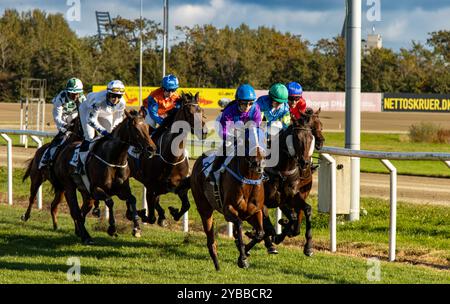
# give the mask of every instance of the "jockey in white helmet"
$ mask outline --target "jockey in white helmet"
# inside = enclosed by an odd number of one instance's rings
[[[126,102],[123,96],[125,93],[125,87],[121,80],[113,80],[107,84],[107,90],[89,93],[87,96],[87,100],[80,106],[80,116],[85,138],[81,145],[79,152],[80,161],[78,163],[77,172],[82,173],[87,155],[89,152],[89,145],[96,135],[96,133],[102,136],[110,136],[115,127],[119,125],[124,120],[124,113],[126,106]]]

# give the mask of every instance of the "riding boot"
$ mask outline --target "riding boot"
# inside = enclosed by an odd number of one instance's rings
[[[51,149],[54,148],[50,145],[46,150],[44,154],[41,159],[39,166],[39,169],[41,169],[49,164],[49,163],[51,156]]]
[[[85,173],[85,164],[87,156],[89,152],[89,149],[90,141],[84,139],[80,146],[79,151],[79,157],[76,170],[76,173],[80,175],[84,175]]]

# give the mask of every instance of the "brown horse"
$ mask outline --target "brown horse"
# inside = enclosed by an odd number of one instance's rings
[[[225,167],[226,171],[221,174],[219,186],[220,199],[215,199],[213,187],[205,176],[204,172],[203,159],[207,156],[203,155],[195,162],[191,178],[191,189],[199,213],[202,219],[203,226],[207,239],[207,246],[216,269],[219,270],[219,266],[217,252],[217,244],[215,240],[214,233],[213,212],[216,210],[224,215],[225,220],[234,224],[234,229],[233,233],[239,253],[238,266],[245,269],[249,266],[246,253],[257,243],[264,238],[263,219],[264,188],[262,182],[262,178],[265,155],[261,147],[256,146],[256,155],[251,157],[247,150],[244,156],[234,156],[227,166]],[[245,245],[243,240],[242,229],[244,220],[251,224],[256,232],[255,236],[249,244]]]
[[[277,253],[273,245],[270,236],[272,236],[275,243],[278,244],[282,242],[286,236],[293,237],[299,234],[303,215],[305,216],[306,224],[304,254],[310,257],[313,253],[312,246],[312,233],[311,224],[312,208],[306,201],[312,187],[311,158],[313,135],[315,139],[315,148],[319,149],[323,146],[324,138],[322,134],[322,124],[319,118],[320,109],[315,112],[311,109],[307,110],[298,121],[294,119],[291,126],[280,132],[279,136],[274,139],[274,144],[279,144],[279,163],[274,167],[265,169],[265,173],[270,178],[264,183],[265,195],[264,222],[264,227],[266,234],[264,241],[269,253]],[[280,221],[283,227],[281,235],[275,235],[275,230],[270,220],[267,208],[277,208],[279,207],[288,220]]]
[[[158,224],[162,226],[166,225],[166,219],[164,210],[159,203],[160,195],[170,192],[176,193],[182,202],[181,211],[173,207],[169,207],[170,213],[177,222],[190,207],[188,196],[188,191],[190,187],[189,180],[189,161],[185,152],[185,140],[189,132],[195,135],[200,139],[205,138],[208,132],[203,119],[202,110],[198,104],[199,96],[199,92],[195,95],[182,93],[180,102],[180,108],[173,111],[153,135],[152,138],[157,145],[157,153],[151,158],[142,155],[137,159],[130,156],[129,161],[132,176],[139,181],[146,187],[147,191],[146,197],[148,209],[148,217],[145,209],[138,212],[143,221],[153,224],[156,220],[155,213],[155,208],[158,213]]]
[[[30,218],[32,207],[36,200],[36,195],[39,188],[46,180],[49,180],[52,173],[52,163],[39,169],[39,164],[47,148],[49,147],[50,143],[47,143],[38,149],[35,153],[34,157],[28,161],[27,169],[23,177],[24,182],[29,176],[31,181],[30,190],[29,205],[27,210],[21,218],[24,222]],[[68,127],[69,133],[64,134],[60,133],[57,134],[54,140],[58,140],[63,141],[60,148],[55,153],[55,159],[64,146],[62,145],[67,145],[73,142],[81,140],[83,137],[83,130],[82,130],[79,116],[72,121]],[[63,198],[63,192],[59,191],[55,191],[55,195],[51,205],[51,214],[52,216],[54,229],[57,229],[57,218],[58,206]]]
[[[116,194],[121,200],[125,200],[130,211],[126,216],[134,223],[133,235],[139,237],[140,231],[136,207],[136,199],[131,192],[129,184],[130,170],[127,162],[129,145],[132,145],[141,149],[143,154],[149,154],[155,151],[156,147],[150,137],[143,117],[135,113],[129,113],[125,111],[126,118],[112,131],[112,138],[104,137],[97,140],[86,162],[86,172],[90,182],[88,189],[83,185],[73,166],[69,164],[78,143],[73,143],[65,147],[57,157],[53,183],[56,191],[60,191],[64,194],[69,206],[71,215],[74,221],[76,234],[81,237],[83,244],[93,244],[92,240],[84,225],[86,215],[91,209],[95,200],[104,200],[109,209],[109,223],[108,234],[116,236],[116,228],[113,207],[114,203],[111,197]],[[81,210],[78,205],[76,193],[77,188],[81,192],[83,199]]]

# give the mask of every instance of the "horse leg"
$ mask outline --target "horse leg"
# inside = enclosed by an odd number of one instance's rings
[[[307,256],[311,256],[313,255],[312,242],[312,221],[311,223],[312,215],[312,207],[308,204],[305,201],[303,208],[303,209],[305,216],[305,225],[306,223],[305,234],[306,242],[304,248],[304,254]]]
[[[147,202],[148,216],[144,214],[145,209],[140,211],[138,214],[142,219],[144,221],[148,223],[153,224],[156,222],[155,210],[155,206],[156,194],[153,192],[148,190],[146,196]]]
[[[247,256],[247,252],[249,252],[255,245],[263,240],[265,235],[263,227],[263,214],[262,209],[251,216],[247,221],[252,225],[256,232],[255,237],[251,239],[251,241],[245,246],[245,250]]]
[[[238,218],[234,218],[232,221],[234,225],[233,228],[233,234],[235,239],[235,243],[239,252],[238,262],[237,263],[240,268],[248,268],[249,266],[246,253],[245,246],[243,239],[242,226],[243,226],[242,221]]]
[[[270,219],[267,207],[265,205],[263,208],[263,226],[265,234],[264,237],[264,244],[267,250],[268,254],[278,254],[278,252],[275,246],[272,241],[271,237],[275,236],[276,232],[274,227]]]
[[[182,203],[181,210],[177,210],[179,209],[173,207],[169,207],[169,210],[175,221],[178,221],[184,214],[184,213],[190,209],[190,203],[188,197],[188,191],[190,186],[191,185],[187,184],[179,188],[176,192],[178,195]]]
[[[133,221],[133,228],[132,235],[138,238],[142,237],[141,236],[141,230],[139,224],[139,218],[136,205],[136,199],[134,195],[132,194],[131,189],[129,184],[129,180],[127,180],[122,186],[117,196],[122,200],[126,200],[127,210],[127,218],[132,221]]]
[[[114,213],[113,207],[114,209],[114,202],[111,198],[107,198],[109,199],[105,200],[105,203],[108,208],[109,216],[109,226],[107,231],[108,235],[116,237],[118,236],[117,231]]]
[[[87,195],[82,195],[83,197],[83,202],[81,210],[81,213],[84,220],[91,210],[94,204],[94,200],[89,197],[89,195],[85,194]]]
[[[76,188],[72,187],[70,189],[66,189],[65,193],[65,197],[70,209],[71,216],[74,221],[76,233],[81,239],[84,245],[92,245],[93,243],[92,239],[86,229],[84,225],[84,220],[82,216],[81,211],[78,205],[77,197],[76,192]]]
[[[51,213],[53,225],[53,229],[56,230],[58,229],[58,219],[57,221],[58,207],[59,205],[62,201],[64,195],[64,191],[60,190],[58,190],[55,192],[55,196],[51,204]]]
[[[99,206],[100,203],[99,200],[95,200],[94,205],[94,210],[93,208],[92,213],[95,217],[100,218],[101,214],[101,212]]]
[[[22,215],[21,220],[23,221],[27,221],[30,217],[31,212],[32,208],[33,205],[36,200],[36,196],[39,189],[44,180],[42,174],[40,174],[40,171],[36,170],[35,174],[32,174],[30,177],[31,182],[30,189],[29,205],[24,215]]]
[[[159,195],[155,197],[155,207],[156,211],[158,214],[158,220],[157,222],[159,226],[163,227],[167,227],[168,225],[165,214],[165,212],[161,205],[160,204],[160,195]]]
[[[212,215],[213,214],[213,210],[209,210],[203,211],[199,210],[201,217],[204,230],[205,233],[207,237],[207,245],[209,252],[210,255],[213,261],[216,271],[220,270],[218,259],[217,250],[217,242],[215,241],[214,230],[214,223]]]

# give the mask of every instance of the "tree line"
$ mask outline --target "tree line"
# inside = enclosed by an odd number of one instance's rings
[[[88,37],[78,37],[61,14],[50,14],[38,9],[20,13],[12,9],[6,9],[0,19],[0,101],[18,101],[20,96],[20,83],[22,78],[47,78],[47,95],[50,100],[65,84],[69,77],[79,77],[83,82],[88,92],[94,84],[105,84],[113,79],[121,79],[126,85],[135,86],[139,84],[139,33],[142,25],[143,36],[143,75],[144,85],[159,86],[162,76],[162,49],[161,44],[162,26],[152,20],[144,19],[141,25],[140,19],[131,20],[119,17],[113,19],[115,35],[99,41],[96,35]],[[178,37],[171,47],[167,57],[167,72],[177,75],[183,87],[235,88],[242,83],[250,83],[257,89],[267,89],[274,82],[299,81],[307,91],[345,91],[345,41],[339,36],[329,39],[322,39],[313,44],[299,36],[263,26],[253,29],[244,23],[236,28],[229,27],[219,28],[212,25],[198,25],[191,27],[177,27]],[[450,93],[450,31],[442,30],[430,33],[425,45],[417,42],[412,42],[412,47],[395,52],[388,48],[374,49],[362,56],[362,92]]]

